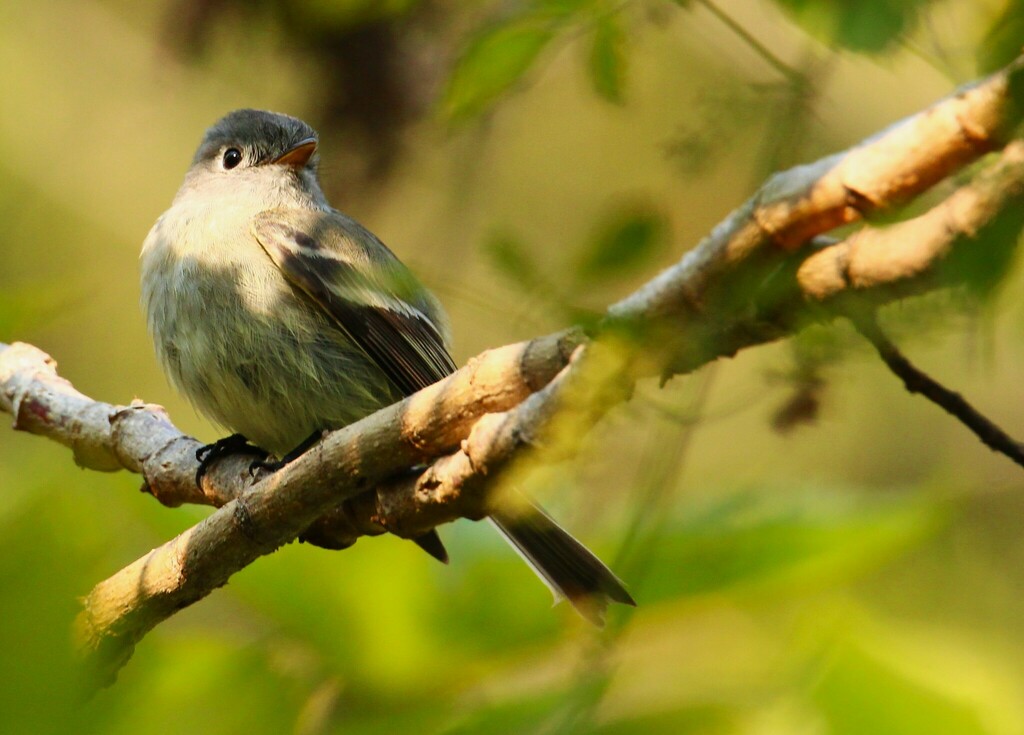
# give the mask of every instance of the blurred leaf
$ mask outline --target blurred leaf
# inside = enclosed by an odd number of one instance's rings
[[[609,101],[618,104],[623,103],[623,90],[625,71],[625,35],[617,16],[612,14],[604,14],[596,22],[589,61],[590,77],[597,93]]]
[[[794,377],[789,394],[781,405],[774,410],[770,419],[770,424],[774,431],[784,434],[789,433],[800,427],[816,424],[819,417],[823,394],[826,387],[825,381],[817,375],[809,374],[805,376]]]
[[[848,334],[818,325],[812,325],[798,333],[788,342],[793,366],[791,373],[800,375],[809,371],[814,372],[838,363],[847,356],[852,348]]]
[[[692,114],[667,140],[664,147],[667,155],[676,165],[683,177],[692,177],[715,169],[724,155],[736,150],[737,136],[750,130],[752,126],[770,115],[779,105],[779,101],[793,89],[789,82],[752,86],[730,77],[712,80],[701,87],[690,107]]]
[[[890,662],[872,655],[855,644],[846,643],[831,653],[831,664],[815,688],[814,697],[828,724],[828,732],[837,735],[917,735],[921,733],[932,735],[983,735],[996,732],[983,724],[981,713],[968,702],[955,699],[947,692],[937,690],[924,681],[913,678],[907,671],[898,669]]]
[[[825,41],[859,52],[880,52],[889,48],[915,22],[919,7],[930,0],[776,0],[777,4],[788,10],[797,23],[811,34]]]
[[[638,716],[623,718],[594,728],[594,732],[603,735],[670,735],[729,735],[742,732],[739,714],[735,709],[715,703],[701,705],[662,712],[644,713]]]
[[[977,246],[953,248],[949,256],[941,265],[942,272],[947,273],[952,280],[962,282],[971,293],[979,296],[992,295],[997,287],[1005,278],[1016,255],[1024,227],[1024,208],[1012,203],[975,232],[961,236],[961,239],[976,242]]]
[[[477,733],[527,733],[543,731],[542,726],[549,717],[551,711],[557,707],[566,694],[559,689],[550,689],[534,696],[520,696],[501,702],[489,707],[480,708],[463,717],[461,722],[443,731],[447,735],[471,735]]]
[[[536,10],[546,12],[556,16],[577,16],[590,9],[602,0],[534,0],[533,4]]]
[[[318,24],[320,32],[325,28],[346,28],[401,16],[407,14],[421,4],[423,0],[301,0],[292,4],[293,11],[302,15],[307,22]]]
[[[997,16],[977,49],[979,71],[989,73],[1009,63],[1021,53],[1024,42],[1024,0],[1012,0],[1006,4],[1001,13]]]
[[[75,657],[71,632],[74,619],[80,609],[77,597],[87,590],[96,555],[90,550],[90,542],[99,542],[90,529],[80,532],[78,525],[109,531],[102,519],[85,524],[80,521],[91,509],[88,503],[62,502],[58,491],[68,486],[59,482],[59,470],[48,476],[41,470],[32,478],[41,484],[31,497],[0,519],[0,591],[0,651],[0,721],[5,732],[48,733],[91,732],[89,712],[81,712],[83,673]]]
[[[306,689],[268,657],[266,647],[258,644],[246,645],[219,635],[178,635],[167,639],[150,634],[143,655],[148,675],[140,678],[129,668],[115,687],[100,694],[97,700],[105,709],[102,732],[106,735],[130,735],[159,732],[166,723],[174,723],[169,731],[194,733],[243,732],[250,735],[291,732]],[[228,681],[238,696],[225,697],[214,707],[209,706],[210,693],[217,690]],[[199,700],[206,700],[206,706],[199,706]],[[139,660],[128,665],[138,667]]]
[[[670,598],[680,595],[699,596],[728,590],[788,587],[826,582],[834,583],[893,558],[907,548],[924,540],[941,525],[942,507],[917,499],[906,498],[882,503],[860,500],[854,495],[818,488],[802,493],[779,493],[766,490],[739,493],[688,509],[687,523],[667,530],[663,547],[658,551],[644,597]]]
[[[435,639],[427,633],[434,596],[433,586],[420,583],[435,562],[410,543],[396,538],[367,539],[341,554],[297,545],[289,546],[241,572],[232,581],[233,592],[269,618],[281,632],[314,650],[322,663],[340,676],[357,678],[364,687],[379,685],[382,691],[409,692],[423,689],[422,669],[433,662],[435,674],[441,675],[456,660],[453,655],[439,662]],[[387,628],[391,651],[382,657],[372,631]]]
[[[455,65],[445,94],[444,107],[450,119],[458,121],[479,115],[524,75],[554,35],[552,25],[536,15],[528,15],[488,28],[474,37]]]
[[[435,589],[440,605],[439,617],[432,629],[447,657],[464,657],[466,663],[478,662],[492,665],[510,652],[525,651],[541,642],[556,640],[567,619],[575,622],[575,613],[564,604],[551,609],[552,596],[515,552],[485,524],[453,524],[445,533],[445,539],[453,553],[453,566],[438,570]],[[458,626],[445,625],[444,620],[459,620]]]
[[[514,283],[526,289],[535,289],[543,280],[540,275],[536,265],[528,253],[524,244],[518,237],[506,232],[494,232],[483,243],[483,251],[497,271]]]
[[[770,382],[783,385],[787,393],[783,403],[774,410],[770,422],[774,430],[785,433],[804,425],[815,423],[829,386],[825,371],[845,356],[852,347],[847,334],[835,329],[814,325],[797,333],[787,344],[790,363],[784,370],[769,371],[767,375]]]
[[[577,267],[576,273],[578,282],[616,277],[630,274],[649,264],[668,244],[668,222],[663,213],[649,206],[632,204],[621,207],[605,216],[589,246],[584,252]]]
[[[458,725],[443,731],[447,735],[473,735],[477,733],[526,733],[549,732],[593,733],[603,735],[728,735],[741,732],[738,712],[733,708],[716,703],[674,708],[667,711],[632,713],[628,716],[603,717],[600,723],[587,722],[583,725],[570,719],[566,722],[558,724],[557,713],[566,706],[573,694],[557,688],[548,688],[541,693],[528,697],[521,697],[479,709],[466,716]]]

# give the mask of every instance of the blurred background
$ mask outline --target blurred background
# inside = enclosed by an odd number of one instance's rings
[[[441,529],[453,559],[447,568],[395,537],[364,539],[343,553],[293,544],[243,570],[224,588],[147,635],[115,686],[81,704],[72,665],[70,623],[90,586],[206,516],[207,508],[166,509],[138,490],[138,476],[79,471],[64,448],[35,436],[0,431],[0,729],[14,733],[739,733],[1024,733],[1024,475],[932,406],[908,394],[848,328],[839,325],[748,352],[659,387],[651,382],[586,436],[577,460],[532,468],[518,480],[625,578],[640,607],[614,610],[604,632],[593,631],[564,604],[552,609],[546,590],[486,526],[463,521]],[[151,224],[170,203],[205,128],[234,107],[264,107],[300,116],[321,131],[322,177],[333,203],[377,233],[438,293],[453,317],[458,362],[488,348],[559,329],[622,297],[690,247],[774,171],[841,150],[1014,57],[1024,37],[1024,2],[1000,0],[632,0],[262,0],[78,0],[0,1],[0,341],[26,340],[50,352],[79,391],[114,404],[138,398],[165,405],[180,428],[206,441],[221,435],[168,387],[156,364],[139,307],[137,252]],[[885,320],[912,358],[1020,437],[1024,435],[1024,293],[1016,270],[983,295],[938,294],[887,309]]]

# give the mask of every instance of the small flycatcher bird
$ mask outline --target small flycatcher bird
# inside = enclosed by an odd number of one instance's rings
[[[245,108],[229,113],[207,130],[174,201],[149,232],[141,251],[142,302],[159,361],[174,385],[205,415],[236,433],[201,453],[202,467],[218,455],[249,442],[287,461],[300,454],[326,431],[346,425],[446,377],[457,368],[448,351],[450,325],[440,304],[374,234],[329,205],[318,182],[317,132],[295,117]],[[622,583],[605,565],[535,505],[492,512],[493,523],[560,600],[563,596],[590,621],[600,623],[609,601],[635,605]],[[416,541],[444,561],[447,556],[435,531]]]

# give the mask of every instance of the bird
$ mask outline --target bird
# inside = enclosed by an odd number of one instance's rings
[[[451,328],[443,307],[384,243],[357,221],[330,206],[319,181],[319,136],[312,127],[292,115],[242,108],[226,114],[206,131],[170,208],[159,217],[145,239],[140,256],[142,306],[158,360],[171,382],[203,415],[234,433],[198,451],[201,472],[218,457],[253,445],[279,459],[272,469],[300,455],[327,431],[343,427],[450,375],[457,369],[450,352]],[[621,579],[531,500],[491,510],[490,521],[560,601],[565,598],[584,618],[600,626],[610,602],[636,605]],[[448,555],[435,530],[415,541],[444,562]]]

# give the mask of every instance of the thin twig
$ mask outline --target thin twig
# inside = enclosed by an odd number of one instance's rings
[[[1024,468],[1024,445],[1010,437],[1006,432],[976,409],[960,394],[947,388],[912,364],[888,338],[882,330],[873,312],[863,315],[851,316],[851,320],[858,332],[874,346],[882,360],[893,373],[900,378],[909,392],[922,395],[956,418],[975,434],[984,444],[994,451],[1002,454]]]
[[[793,83],[802,84],[807,81],[806,75],[783,61],[731,16],[709,0],[697,0],[702,5],[745,43],[768,64],[788,80]]]

